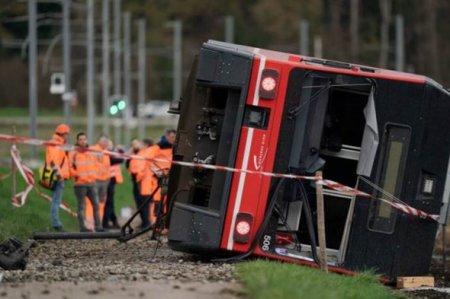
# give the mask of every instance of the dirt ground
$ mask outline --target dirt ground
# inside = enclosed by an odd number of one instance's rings
[[[436,239],[435,248],[433,255],[433,259],[430,268],[430,275],[434,277],[435,281],[435,289],[430,289],[424,288],[417,290],[405,291],[408,296],[415,299],[439,299],[450,298],[450,229],[445,229],[446,239],[446,267],[444,267],[443,256],[443,250],[444,246],[442,236],[443,231],[441,228],[439,231]]]
[[[247,297],[233,277],[234,266],[230,264],[217,264],[205,263],[190,255],[171,250],[164,242],[157,248],[157,241],[151,241],[148,236],[143,236],[127,243],[120,243],[115,240],[62,240],[40,241],[37,246],[31,249],[26,269],[22,271],[0,271],[0,298],[59,298],[64,299],[92,297],[97,298],[167,298],[198,299],[209,298],[226,299]],[[450,246],[447,246],[447,266],[445,272],[442,261],[442,243],[439,237],[430,270],[430,275],[434,276],[436,289],[401,290],[410,298],[419,299],[433,299],[450,298]]]
[[[0,286],[0,298],[60,298],[64,299],[93,297],[98,298],[169,298],[198,299],[207,298],[228,299],[241,297],[241,289],[233,277],[233,266],[229,264],[214,264],[201,262],[189,255],[173,251],[164,243],[155,251],[157,241],[152,241],[147,237],[142,237],[127,243],[120,243],[114,240],[63,240],[39,242],[37,247],[31,248],[27,268],[23,271],[8,271],[0,272],[1,279]]]
[[[212,282],[208,283],[192,282],[177,283],[163,280],[164,281],[132,282],[81,282],[77,283],[73,282],[52,282],[48,283],[34,282],[17,284],[13,283],[4,285],[0,287],[0,298],[17,298],[21,299],[32,298],[61,299],[68,298],[83,298],[92,297],[97,299],[124,298],[153,298],[176,299],[180,298],[187,299],[232,299],[237,298],[238,294],[236,291],[237,286],[233,283],[224,283]]]

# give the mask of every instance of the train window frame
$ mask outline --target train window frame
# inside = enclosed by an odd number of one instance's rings
[[[406,165],[411,136],[411,127],[402,124],[392,123],[385,123],[383,141],[381,148],[381,152],[376,178],[377,185],[384,190],[390,193],[397,198],[401,196],[404,178],[406,173]],[[367,229],[371,231],[387,234],[393,234],[395,230],[395,225],[397,217],[398,211],[387,203],[377,199],[371,202],[367,222]],[[375,191],[371,194],[377,198],[383,196],[379,191]],[[392,183],[393,176],[395,174],[395,181]],[[390,187],[385,184],[390,182]],[[398,161],[394,161],[395,158],[399,158]],[[390,200],[388,197],[384,200]],[[401,146],[399,154],[399,146]],[[389,216],[385,215],[389,213]]]

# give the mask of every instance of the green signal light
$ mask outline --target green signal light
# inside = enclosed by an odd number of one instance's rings
[[[111,115],[116,115],[119,111],[118,107],[116,105],[112,105],[109,110]]]
[[[119,102],[118,100],[117,107],[119,110],[124,110],[126,107],[126,102],[124,100],[120,100]]]

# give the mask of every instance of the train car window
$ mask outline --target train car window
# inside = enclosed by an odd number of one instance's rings
[[[408,149],[410,138],[410,128],[398,125],[388,124],[385,130],[385,135],[383,147],[383,152],[379,164],[381,165],[378,172],[378,185],[386,192],[398,198],[401,194]],[[372,200],[367,227],[371,230],[389,234],[394,232],[395,222],[397,215],[397,210],[388,203],[393,201],[393,197],[379,192],[374,193],[379,200]]]

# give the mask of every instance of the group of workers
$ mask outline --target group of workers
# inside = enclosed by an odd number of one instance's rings
[[[165,210],[164,190],[161,192],[161,182],[167,176],[170,169],[172,157],[172,147],[175,141],[176,130],[168,130],[158,143],[154,144],[152,140],[146,139],[142,141],[136,139],[131,142],[130,153],[135,154],[141,158],[125,159],[119,156],[109,156],[105,151],[115,151],[124,154],[124,149],[118,145],[115,150],[112,141],[105,136],[100,136],[95,145],[89,146],[86,134],[81,132],[76,135],[76,144],[69,152],[63,146],[48,146],[46,150],[45,166],[52,168],[55,174],[56,180],[52,188],[51,217],[52,226],[55,231],[64,231],[59,215],[59,207],[62,199],[65,180],[74,179],[74,191],[77,201],[77,215],[81,233],[93,231],[86,224],[85,212],[86,208],[86,197],[93,207],[94,231],[99,232],[112,228],[119,228],[119,222],[114,210],[114,186],[123,182],[123,178],[120,165],[125,161],[131,176],[133,187],[133,196],[136,204],[136,208],[140,209],[141,228],[147,228],[155,222],[157,215]],[[63,145],[67,144],[70,128],[65,124],[61,124],[56,127],[51,142],[56,145]],[[103,213],[100,212],[100,203],[104,203]]]
[[[153,144],[153,140],[145,139],[141,142],[135,138],[132,142],[131,152],[146,159],[130,159],[127,163],[129,171],[131,175],[133,186],[133,194],[137,207],[142,207],[140,210],[140,217],[142,221],[141,228],[143,229],[154,223],[158,214],[162,212],[166,209],[166,205],[162,196],[165,192],[162,187],[163,181],[167,176],[170,169],[172,158],[172,149],[176,136],[176,130],[167,130],[166,133],[157,144]],[[154,197],[149,202],[149,197]]]

